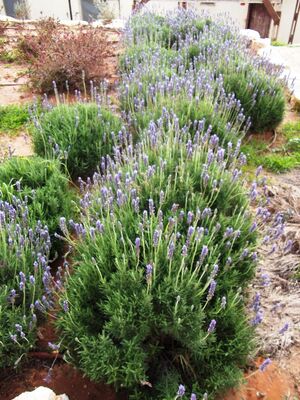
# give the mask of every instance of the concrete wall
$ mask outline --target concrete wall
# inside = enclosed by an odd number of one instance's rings
[[[279,25],[277,40],[283,42],[287,43],[288,42],[291,29],[292,22],[295,10],[296,2],[296,0],[283,0],[283,3],[281,7],[281,12],[282,12],[281,16],[280,27]],[[300,17],[299,15],[298,21],[295,32],[293,44],[300,44]]]
[[[197,10],[204,10],[208,12],[212,15],[226,14],[230,16],[234,21],[237,25],[243,28],[245,27],[248,9],[248,4],[242,5],[240,0],[236,0],[220,1],[221,0],[206,2],[211,4],[205,4],[198,0],[196,1],[188,1],[188,8],[193,8]],[[178,9],[178,0],[151,0],[147,5],[147,9],[158,11],[162,13],[166,13],[171,10]],[[126,18],[131,14],[131,9],[132,1],[126,0],[121,0],[122,17]]]
[[[198,10],[204,10],[209,12],[213,16],[224,15],[228,15],[233,22],[239,27],[244,29],[246,25],[247,18],[248,12],[248,4],[244,4],[247,2],[238,1],[234,1],[219,1],[211,2],[211,4],[204,4],[200,2],[191,3],[191,6]]]
[[[70,19],[69,4],[68,0],[26,0],[29,8],[29,15],[31,19],[37,19],[43,17],[53,17],[61,19]],[[73,19],[82,19],[82,13],[81,4],[80,0],[71,0],[71,4]],[[8,15],[14,17],[14,7],[16,3],[16,0],[0,0],[0,10],[1,8],[1,3],[6,4],[6,10]],[[4,8],[0,13],[5,14]]]
[[[68,0],[28,0],[29,5],[30,3],[31,18],[36,19],[42,17],[53,17],[61,19],[70,19],[69,5]],[[71,5],[72,9],[73,19],[82,19],[82,14],[81,5],[79,0],[71,0]]]

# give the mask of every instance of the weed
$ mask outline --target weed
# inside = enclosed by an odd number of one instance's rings
[[[17,133],[20,130],[25,128],[27,123],[29,119],[29,104],[25,105],[16,105],[0,106],[0,133],[7,133],[12,135]]]
[[[300,138],[300,119],[299,121],[291,122],[289,122],[283,125],[281,129],[281,131],[285,138],[288,139]]]

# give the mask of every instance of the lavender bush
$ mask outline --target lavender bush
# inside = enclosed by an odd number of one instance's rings
[[[64,215],[70,219],[74,214],[74,208],[71,203],[75,200],[75,194],[69,187],[69,182],[67,178],[60,170],[59,162],[52,160],[45,160],[39,157],[31,157],[27,158],[21,157],[11,157],[0,164],[0,201],[16,202],[15,201],[25,202],[28,210],[30,220],[34,223],[38,221],[47,226],[50,235],[52,239],[52,245],[57,248],[58,242],[53,235],[59,230],[59,216]]]
[[[130,137],[126,152],[115,154],[115,161],[108,160],[109,167],[105,175],[95,174],[93,183],[88,183],[81,202],[83,219],[78,223],[70,221],[69,231],[64,223],[63,228],[70,245],[76,249],[73,255],[74,271],[67,281],[61,304],[69,306],[60,313],[58,325],[72,361],[93,380],[110,382],[117,388],[127,387],[133,398],[171,399],[179,382],[184,381],[189,389],[197,390],[200,395],[206,391],[212,394],[235,384],[241,378],[239,367],[244,364],[252,346],[252,328],[245,314],[240,288],[246,285],[253,274],[256,258],[255,246],[257,224],[266,217],[262,209],[254,222],[247,211],[249,200],[239,178],[243,157],[238,157],[239,149],[229,146],[227,152],[219,146],[217,137],[205,131],[192,139],[185,130],[171,128],[168,132],[152,123],[147,134],[133,155]],[[257,195],[253,187],[249,196],[255,199]],[[73,230],[79,240],[73,243]],[[142,382],[150,382],[151,388]]]
[[[61,104],[53,108],[41,115],[34,117],[35,127],[33,134],[33,139],[35,151],[38,155],[49,159],[58,158],[65,166],[72,179],[75,180],[79,177],[85,177],[94,172],[99,164],[101,156],[111,153],[121,126],[120,119],[112,114],[109,110],[95,103],[88,103],[78,102],[71,105]]]
[[[30,214],[27,204],[15,196],[11,202],[0,200],[0,321],[0,367],[17,366],[21,360],[25,359],[28,351],[33,348],[36,338],[37,322],[41,312],[46,310],[51,300],[50,290],[51,282],[50,268],[48,264],[48,260],[51,244],[48,228],[40,223],[35,224],[30,218]]]

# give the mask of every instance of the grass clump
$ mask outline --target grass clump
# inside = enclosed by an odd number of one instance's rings
[[[278,134],[281,140],[283,140],[283,144],[277,147],[275,145],[270,149],[267,142],[263,140],[252,139],[246,144],[242,145],[242,151],[246,154],[249,166],[253,166],[256,167],[260,165],[264,167],[267,170],[277,173],[283,173],[299,166],[300,156],[300,125],[298,121],[294,122],[290,122],[285,124],[279,129]]]
[[[79,177],[85,177],[94,172],[100,164],[101,157],[111,153],[122,126],[119,118],[115,116],[108,110],[93,103],[86,104],[82,103],[78,103],[70,105],[62,104],[43,114],[36,120],[35,127],[33,131],[33,140],[35,152],[40,156],[50,159],[55,158],[59,158],[66,168],[72,179],[75,180]]]
[[[13,134],[17,133],[20,130],[25,127],[30,117],[29,112],[28,105],[9,105],[7,106],[0,106],[0,133],[4,133]]]
[[[294,122],[290,122],[286,123],[282,126],[281,131],[283,135],[286,139],[290,139],[299,138],[300,136],[300,121],[296,121]]]

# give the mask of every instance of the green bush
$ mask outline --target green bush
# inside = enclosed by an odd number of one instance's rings
[[[121,128],[121,123],[120,119],[104,108],[99,107],[93,103],[86,104],[82,103],[77,103],[70,105],[59,105],[48,112],[40,116],[35,122],[35,128],[33,132],[33,140],[35,151],[39,156],[50,158],[59,158],[65,165],[68,172],[73,180],[79,177],[85,177],[94,172],[100,163],[101,157],[112,152],[113,147],[118,134]]]
[[[70,218],[73,214],[72,202],[75,198],[74,192],[69,188],[69,182],[66,176],[61,173],[59,163],[54,160],[45,160],[39,157],[31,157],[27,158],[17,157],[13,157],[0,164],[0,200],[12,202],[15,198],[26,202],[30,218],[34,221],[41,221],[42,224],[47,226],[51,235],[58,231],[59,227],[59,217],[65,216]]]
[[[124,387],[130,390],[131,398],[173,399],[179,382],[187,383],[189,391],[214,393],[236,383],[241,375],[239,367],[244,364],[252,344],[252,329],[248,324],[241,299],[239,288],[245,286],[253,275],[255,238],[251,219],[247,213],[248,199],[235,176],[236,159],[230,168],[230,157],[223,159],[224,152],[209,139],[192,143],[185,133],[171,131],[166,134],[152,127],[152,132],[142,144],[136,157],[124,156],[124,164],[112,166],[106,178],[100,178],[89,195],[82,224],[71,223],[79,238],[73,256],[74,270],[68,280],[60,301],[64,309],[58,318],[58,326],[72,361],[93,380],[114,384],[116,388]],[[151,383],[152,389],[142,383],[146,381]],[[70,233],[67,240],[73,243]]]
[[[244,110],[244,115],[251,117],[251,131],[258,132],[268,131],[276,128],[283,120],[285,109],[285,97],[282,85],[262,71],[251,70],[249,65],[244,72],[241,68],[238,72],[229,69],[224,76],[224,83],[225,89],[229,92],[233,92],[240,101]]]

